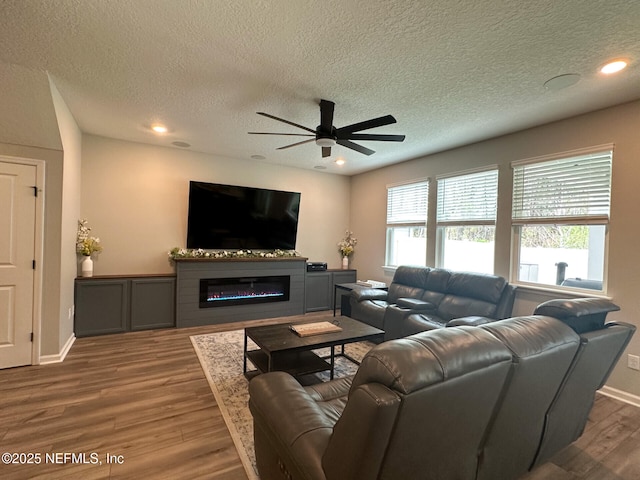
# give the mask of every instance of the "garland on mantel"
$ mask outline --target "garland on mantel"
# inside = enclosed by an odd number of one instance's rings
[[[189,249],[174,247],[168,254],[171,260],[180,259],[203,258],[228,259],[239,258],[272,258],[295,257],[301,256],[296,250],[281,250],[279,249],[267,251],[239,250],[229,251],[225,250],[221,251],[210,251],[202,249]]]

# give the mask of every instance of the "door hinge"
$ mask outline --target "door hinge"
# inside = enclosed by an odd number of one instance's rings
[[[34,190],[34,196],[37,197],[38,197],[38,186],[34,186],[32,187]]]
[[[36,260],[33,260],[32,263],[32,269],[35,270],[36,268]]]
[[[30,337],[30,341],[33,342],[34,340],[34,334],[35,333],[31,332]]]

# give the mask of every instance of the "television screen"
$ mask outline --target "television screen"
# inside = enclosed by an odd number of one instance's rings
[[[262,249],[266,250],[279,249],[295,249],[300,201],[300,193],[230,185],[215,184],[190,181],[187,235],[187,248],[218,249]]]

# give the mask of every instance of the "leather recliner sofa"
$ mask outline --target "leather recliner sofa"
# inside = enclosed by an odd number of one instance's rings
[[[586,299],[540,306],[541,311],[553,311],[559,318],[541,315],[511,318],[476,327],[463,326],[429,331],[378,345],[365,356],[355,376],[304,387],[285,372],[272,372],[258,376],[250,382],[250,408],[254,418],[255,451],[259,473],[262,479],[352,480],[416,478],[515,480],[581,436],[597,388],[602,386],[634,333],[635,326],[622,323],[600,323],[600,316],[618,307],[602,299]],[[579,333],[570,327],[572,321],[586,327]]]
[[[351,317],[385,331],[384,340],[399,338],[423,331],[452,326],[479,325],[511,316],[515,295],[515,287],[509,284],[502,276],[463,272],[454,272],[449,270],[417,266],[399,266],[387,291],[376,289],[365,289],[353,290],[350,295]]]

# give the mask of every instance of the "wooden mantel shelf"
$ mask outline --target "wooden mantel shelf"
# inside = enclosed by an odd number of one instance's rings
[[[286,261],[304,261],[308,260],[308,257],[297,256],[293,257],[228,257],[224,258],[206,257],[178,258],[172,259],[176,262],[263,262]]]

